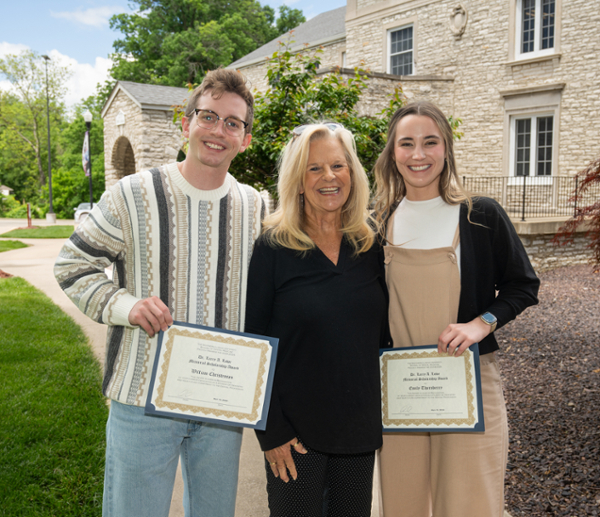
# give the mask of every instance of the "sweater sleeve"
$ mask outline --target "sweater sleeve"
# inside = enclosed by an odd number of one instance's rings
[[[128,319],[129,313],[138,299],[130,294],[124,286],[119,285],[107,277],[105,269],[116,263],[121,263],[125,248],[121,222],[116,208],[115,197],[119,195],[117,187],[105,192],[88,217],[80,224],[61,250],[54,267],[54,274],[61,288],[79,309],[90,318],[98,322],[116,326],[131,326]],[[118,282],[125,283],[122,272],[112,277],[118,277]]]
[[[514,319],[528,307],[538,303],[537,295],[540,283],[530,262],[525,249],[508,216],[499,204],[490,200],[490,209],[494,212],[489,220],[492,225],[492,247],[494,255],[494,278],[497,295],[493,302],[486,310],[495,315],[498,320],[497,329]]]
[[[275,285],[275,258],[277,251],[268,244],[265,237],[261,236],[255,244],[249,267],[246,309],[245,331],[253,334],[268,335],[276,292]],[[277,386],[277,372],[276,370],[267,422],[266,431],[256,431],[257,438],[263,451],[270,450],[287,442],[296,436],[295,430],[285,417],[280,404]]]

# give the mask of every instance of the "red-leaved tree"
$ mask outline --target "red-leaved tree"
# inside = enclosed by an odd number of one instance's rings
[[[589,205],[578,208],[574,216],[561,227],[551,242],[560,245],[564,245],[573,242],[574,233],[582,224],[587,223],[587,230],[586,235],[590,240],[588,247],[592,249],[593,254],[592,261],[595,273],[600,271],[600,198],[596,197]],[[578,183],[571,201],[576,201],[578,206],[582,199],[589,199],[588,192],[594,189],[594,185],[600,185],[600,157],[589,164],[586,168],[578,173]]]

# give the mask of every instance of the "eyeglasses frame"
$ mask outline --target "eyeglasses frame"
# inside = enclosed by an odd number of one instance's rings
[[[215,128],[218,124],[219,120],[222,120],[224,125],[224,129],[232,134],[237,134],[232,132],[227,129],[226,123],[228,119],[232,119],[238,121],[242,123],[244,127],[242,132],[243,134],[249,125],[250,124],[245,121],[232,116],[222,119],[217,113],[212,110],[196,108],[193,110],[196,116],[198,126],[204,129],[211,129]],[[216,122],[212,126],[208,127],[200,125],[199,118],[198,119],[199,112],[206,112],[210,113],[216,117]]]

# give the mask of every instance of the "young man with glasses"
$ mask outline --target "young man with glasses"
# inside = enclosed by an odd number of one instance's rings
[[[149,416],[144,411],[157,344],[157,333],[168,328],[174,320],[237,331],[244,330],[247,269],[254,242],[260,233],[265,206],[257,191],[236,181],[227,171],[233,158],[250,144],[253,113],[253,99],[240,72],[220,69],[208,73],[201,85],[191,94],[182,123],[183,135],[190,140],[185,161],[165,165],[124,178],[106,192],[84,223],[80,224],[58,257],[54,272],[63,290],[89,317],[108,325],[103,393],[112,400],[108,423],[103,516],[122,517],[168,517],[177,464],[180,457],[184,482],[184,505],[186,517],[234,517],[242,428],[216,424]],[[113,263],[113,280],[107,279],[104,269]]]

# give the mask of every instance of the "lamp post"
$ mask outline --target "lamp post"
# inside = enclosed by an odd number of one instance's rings
[[[49,198],[49,211],[46,215],[47,221],[52,224],[56,224],[56,216],[53,209],[52,188],[51,158],[51,139],[50,130],[49,107],[49,90],[48,79],[47,64],[50,59],[46,54],[41,57],[45,60],[46,91],[47,105],[47,136],[48,158],[48,176]]]
[[[88,108],[84,114],[83,112],[83,117],[86,125],[87,133],[86,138],[87,136],[89,158],[87,164],[87,170],[86,172],[89,176],[89,188],[90,204],[90,208],[93,208],[93,199],[92,176],[92,168],[91,161],[92,157],[91,152],[91,136],[90,132],[91,130],[92,114]]]

